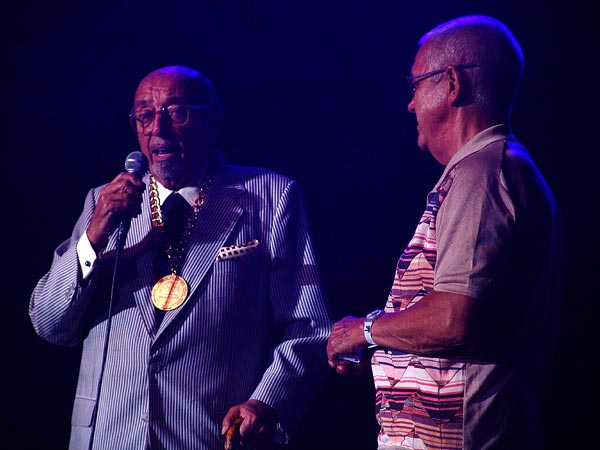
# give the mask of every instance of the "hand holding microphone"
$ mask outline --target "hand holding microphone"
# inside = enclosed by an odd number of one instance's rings
[[[146,157],[139,151],[134,151],[127,156],[125,163],[125,169],[127,173],[133,175],[137,181],[141,183],[141,179],[148,169],[148,162]],[[128,233],[131,222],[132,215],[127,214],[121,220],[118,231],[117,246],[119,251],[123,249],[125,242],[127,233]],[[140,208],[142,190],[140,193],[136,192],[136,197],[140,196],[140,202],[135,203],[136,209],[135,215],[139,214]],[[127,185],[124,188],[124,193],[128,194],[127,189]],[[127,199],[129,201],[129,195]]]
[[[141,212],[142,196],[146,186],[141,180],[148,169],[148,161],[144,154],[136,150],[128,155],[125,162],[125,172],[120,173],[109,183],[102,188],[97,200],[90,224],[87,230],[88,239],[97,252],[104,248],[113,232],[119,227],[119,244],[122,248],[132,218]]]

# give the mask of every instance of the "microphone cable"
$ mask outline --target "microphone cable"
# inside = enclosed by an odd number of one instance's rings
[[[115,296],[117,274],[118,272],[119,258],[124,248],[126,238],[130,225],[130,218],[121,220],[117,233],[117,241],[114,255],[115,255],[108,309],[102,355],[101,366],[96,391],[96,396],[92,412],[90,436],[88,450],[92,450],[95,436],[99,402],[108,351],[109,339],[112,324],[114,296]],[[127,156],[125,163],[125,170],[141,178],[148,169],[148,162],[145,156],[142,152],[134,151]]]

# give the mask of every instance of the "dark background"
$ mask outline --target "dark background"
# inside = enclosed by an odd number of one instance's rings
[[[164,65],[181,64],[197,68],[213,81],[227,114],[222,146],[232,161],[268,167],[301,181],[305,194],[326,290],[336,316],[361,315],[384,305],[394,274],[395,263],[421,215],[426,195],[443,169],[416,146],[415,120],[405,109],[410,99],[405,82],[420,36],[438,23],[463,14],[484,13],[505,21],[522,45],[526,61],[525,83],[514,113],[513,131],[528,148],[553,189],[564,212],[568,233],[567,279],[556,370],[552,375],[556,389],[548,409],[550,449],[598,449],[596,420],[598,399],[594,363],[598,354],[598,294],[592,294],[597,243],[596,151],[591,132],[598,123],[597,92],[598,27],[590,8],[575,0],[554,6],[542,1],[357,1],[212,0],[180,2],[55,2],[27,1],[4,7],[1,16],[2,49],[4,194],[2,226],[3,338],[1,448],[11,450],[66,449],[80,349],[66,349],[47,344],[34,334],[27,315],[28,298],[36,282],[49,268],[54,248],[69,235],[89,187],[111,180],[123,167],[125,156],[137,146],[127,120],[135,86],[146,73]],[[289,450],[374,450],[376,432],[371,381],[332,375],[323,390],[319,392]]]

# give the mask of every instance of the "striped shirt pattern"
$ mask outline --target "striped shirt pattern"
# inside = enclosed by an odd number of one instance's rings
[[[380,447],[401,445],[405,448],[429,450],[442,449],[461,449],[463,437],[463,403],[465,383],[464,364],[440,358],[424,357],[386,349],[375,352],[372,362],[373,373],[376,390],[376,402],[377,418],[381,428],[378,439]],[[401,311],[412,306],[433,289],[434,270],[437,256],[436,241],[436,216],[453,181],[454,170],[450,172],[438,189],[428,195],[426,208],[411,240],[398,261],[395,277],[385,308],[386,312]]]

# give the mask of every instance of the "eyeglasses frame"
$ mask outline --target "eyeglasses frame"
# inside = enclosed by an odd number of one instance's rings
[[[414,95],[418,86],[418,83],[430,77],[440,74],[444,73],[449,67],[454,67],[458,69],[462,69],[475,68],[480,66],[477,64],[464,64],[452,65],[450,64],[443,68],[427,72],[422,74],[416,75],[410,75],[406,76],[406,80],[408,84],[412,94]]]
[[[150,123],[146,126],[143,126],[133,111],[129,115],[129,120],[132,127],[135,132],[138,132],[137,124],[139,121],[141,126],[143,134],[147,134],[144,132],[153,125],[158,113],[167,112],[171,121],[172,121],[171,112],[170,114],[169,108],[177,106],[178,107],[184,107],[187,111],[187,117],[186,121],[180,123],[172,122],[178,126],[188,126],[190,119],[190,110],[197,110],[210,109],[214,106],[210,104],[198,105],[185,105],[171,104],[162,107],[154,111],[154,117]]]

